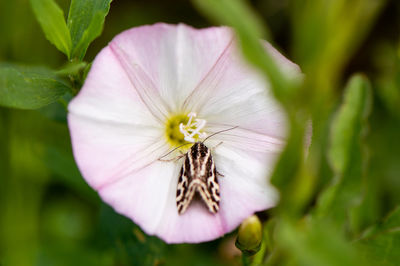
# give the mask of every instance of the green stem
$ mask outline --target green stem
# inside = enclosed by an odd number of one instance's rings
[[[245,266],[250,266],[253,258],[253,256],[246,255],[246,254],[242,252],[242,265]]]

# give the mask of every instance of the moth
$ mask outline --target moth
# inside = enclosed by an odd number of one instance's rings
[[[211,150],[202,142],[196,142],[184,156],[185,157],[179,176],[178,182],[177,184],[176,199],[178,214],[182,214],[186,211],[193,199],[196,193],[198,193],[210,212],[214,214],[218,212],[220,199],[220,190],[217,175],[222,175],[217,172],[215,164],[211,154]]]
[[[189,150],[189,151],[173,159],[165,160],[163,158],[186,144],[184,144],[172,150],[158,159],[158,160],[168,162],[184,157],[184,161],[179,174],[176,193],[176,201],[178,212],[180,215],[185,212],[197,193],[199,195],[211,213],[216,214],[219,210],[220,194],[220,190],[217,176],[224,176],[217,171],[211,152],[211,150],[203,143],[209,138],[217,134],[237,128],[239,126],[234,126],[234,127],[216,132],[207,137],[202,141],[195,142]]]

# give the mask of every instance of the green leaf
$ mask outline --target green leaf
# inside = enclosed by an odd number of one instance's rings
[[[8,65],[0,65],[0,105],[8,107],[11,107],[23,109],[36,109],[49,104],[57,100],[69,90],[69,86],[62,80],[57,77],[54,72],[48,69],[39,67],[19,67]]]
[[[78,75],[80,71],[82,71],[86,68],[88,64],[86,62],[78,61],[80,62],[72,61],[74,62],[69,62],[60,69],[57,72],[58,75],[65,76],[71,75],[76,76]]]
[[[359,144],[359,139],[362,135],[366,121],[371,109],[371,99],[369,82],[362,75],[357,75],[352,77],[346,89],[344,101],[333,122],[331,134],[331,147],[329,153],[329,158],[335,172],[343,174],[348,167],[354,151],[353,149],[355,145]]]
[[[364,1],[311,0],[309,1],[290,1],[291,5],[290,9],[292,25],[292,51],[307,77],[307,90],[309,97],[313,97],[314,108],[322,109],[331,102],[328,101],[331,97],[347,63],[367,35],[375,19],[387,1],[363,0]]]
[[[286,251],[290,251],[289,258],[293,256],[295,263],[289,265],[297,265],[318,266],[322,265],[329,266],[335,266],[350,265],[354,266],[358,265],[362,266],[371,265],[366,261],[364,261],[358,249],[349,243],[336,228],[327,223],[315,222],[310,222],[306,220],[298,223],[290,223],[286,221],[281,221],[277,233],[277,240]],[[284,259],[288,259],[285,255]]]
[[[82,60],[90,43],[101,34],[105,18],[109,11],[111,0],[72,0],[71,2],[68,19],[68,27],[71,35],[73,48],[71,58],[77,58]]]
[[[389,232],[400,231],[400,204],[386,219],[382,225],[380,226],[381,232]]]
[[[373,233],[370,232],[367,237],[361,239],[356,243],[362,246],[365,251],[365,256],[378,265],[391,266],[399,265],[400,257],[400,205],[385,219],[385,221],[375,226],[372,230]]]
[[[100,228],[101,234],[105,236],[105,245],[106,245],[113,250],[116,256],[116,261],[115,265],[156,265],[163,264],[162,259],[166,252],[167,245],[159,239],[153,236],[148,236],[140,230],[140,228],[127,218],[118,214],[110,207],[102,203],[100,213]],[[168,264],[172,266],[177,264]]]
[[[281,193],[286,196],[281,198],[279,205],[280,208],[294,213],[301,207],[302,203],[299,199],[299,194],[304,190],[304,186],[307,186],[307,181],[310,179],[303,180],[302,162],[304,157],[304,131],[305,133],[304,125],[298,122],[295,117],[290,117],[291,124],[288,141],[287,140],[286,146],[281,155],[276,165],[271,177],[271,183],[280,190]],[[299,182],[300,179],[303,182]]]
[[[70,57],[71,48],[72,46],[70,34],[67,27],[64,16],[63,12],[54,0],[30,0],[33,10],[38,21],[44,32],[47,39],[59,49],[63,53]]]
[[[363,141],[368,128],[367,123],[367,119],[371,110],[371,90],[368,80],[363,76],[359,75],[355,75],[350,80],[345,91],[344,101],[337,113],[332,123],[330,145],[328,152],[328,158],[334,172],[335,177],[331,185],[321,195],[317,209],[317,213],[322,216],[328,215],[336,220],[337,224],[343,224],[350,213],[351,209],[356,206],[361,202],[364,171],[364,166],[367,158]]]

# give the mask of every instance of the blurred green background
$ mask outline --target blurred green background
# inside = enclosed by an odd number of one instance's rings
[[[400,213],[398,207],[400,203],[400,50],[399,42],[400,18],[400,1],[357,0],[351,1],[335,0],[257,0],[251,1],[205,0],[188,1],[182,0],[114,0],[106,18],[102,34],[89,47],[83,61],[90,63],[98,52],[117,34],[131,27],[158,22],[177,23],[181,22],[197,27],[225,24],[234,26],[238,33],[245,55],[272,80],[275,94],[291,115],[292,136],[273,177],[273,182],[281,191],[282,201],[277,208],[258,214],[264,223],[264,240],[262,250],[252,263],[270,265],[400,265]],[[109,207],[102,203],[95,192],[83,181],[73,159],[66,122],[66,105],[72,96],[73,90],[57,101],[35,110],[0,107],[0,265],[196,265],[241,265],[240,252],[234,245],[236,232],[215,241],[196,245],[167,245],[157,238],[147,236],[129,220],[117,214]],[[61,69],[68,59],[47,41],[28,0],[0,0],[0,65],[13,64]],[[300,66],[305,74],[304,83],[291,86],[282,78],[271,76],[274,68],[257,58],[264,58],[252,41],[259,37],[267,38],[285,55]],[[307,158],[303,161],[298,154],[301,149],[304,129],[310,117],[313,121],[313,141]],[[67,16],[70,0],[56,0]],[[80,82],[64,76],[66,84],[79,89]],[[6,87],[0,76],[0,90]],[[347,101],[342,105],[345,86]],[[348,82],[355,73],[364,73]]]

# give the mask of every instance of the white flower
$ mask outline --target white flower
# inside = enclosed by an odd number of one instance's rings
[[[253,69],[245,64],[237,48],[233,33],[229,28],[219,27],[197,30],[182,24],[178,25],[155,24],[131,29],[116,36],[110,44],[101,51],[94,61],[85,83],[79,94],[70,102],[68,119],[75,159],[85,180],[98,192],[101,198],[118,212],[130,218],[148,234],[157,235],[168,243],[197,242],[212,240],[236,228],[242,220],[256,212],[272,207],[277,202],[277,193],[269,183],[269,176],[279,153],[285,143],[286,123],[284,114],[271,95],[268,83]],[[202,140],[205,136],[234,126],[238,127],[213,136],[204,143],[211,151],[218,171],[225,176],[219,178],[221,202],[218,214],[211,214],[202,201],[193,201],[184,214],[179,216],[175,202],[177,182],[183,159],[167,162],[158,159],[183,143]],[[270,52],[285,72],[291,75],[299,75],[298,67],[285,58],[269,45],[265,44],[266,49]],[[167,157],[172,158],[180,154],[178,149]],[[181,147],[181,152],[185,152],[191,145]]]

